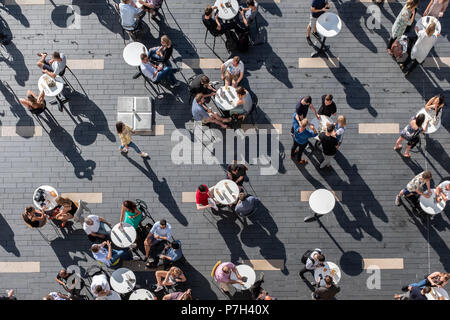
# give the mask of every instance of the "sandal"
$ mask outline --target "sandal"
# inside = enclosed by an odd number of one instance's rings
[[[406,158],[411,158],[411,156],[409,153],[408,155],[406,154],[402,155]]]
[[[396,151],[402,148],[402,146],[398,147],[394,147],[394,151]]]

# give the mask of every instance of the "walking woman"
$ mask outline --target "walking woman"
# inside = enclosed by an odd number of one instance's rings
[[[142,152],[136,144],[132,142],[131,135],[136,133],[136,132],[122,122],[117,122],[116,125],[116,129],[118,133],[119,137],[121,141],[121,145],[119,149],[120,152],[127,153],[128,151],[128,147],[130,147],[134,149],[142,158],[147,158],[148,154],[144,152]]]
[[[400,13],[397,17],[392,28],[391,38],[390,39],[387,48],[388,54],[392,55],[391,49],[392,45],[396,39],[400,39],[405,32],[408,26],[411,25],[414,20],[415,16],[415,10],[419,3],[419,0],[407,0],[406,4],[402,9]]]
[[[405,61],[404,66],[405,66],[403,72],[405,73],[405,77],[409,75],[414,68],[419,64],[422,64],[428,54],[435,44],[440,33],[435,34],[436,28],[436,24],[432,21],[427,28],[419,31],[416,26],[416,31],[418,31],[418,38],[411,51],[410,57]]]
[[[438,19],[442,17],[443,17],[444,14],[448,6],[449,2],[449,0],[430,0],[430,1],[423,15],[424,16],[432,16]]]
[[[407,158],[411,157],[409,152],[412,147],[417,143],[418,138],[418,134],[426,132],[429,122],[428,120],[423,128],[422,127],[425,120],[425,115],[421,113],[417,116],[412,118],[409,124],[402,130],[394,148],[394,150],[398,150],[402,148],[402,142],[404,139],[408,141],[404,155]]]
[[[335,127],[336,137],[338,141],[339,146],[341,145],[345,131],[346,125],[346,120],[345,116],[341,115],[339,115],[335,124]]]

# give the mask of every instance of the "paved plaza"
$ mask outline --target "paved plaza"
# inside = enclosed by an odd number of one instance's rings
[[[426,273],[437,271],[450,272],[450,207],[431,219],[422,220],[403,206],[394,206],[395,195],[419,172],[431,170],[434,187],[450,176],[450,115],[444,106],[441,129],[422,139],[421,148],[413,150],[410,160],[392,150],[400,131],[433,95],[442,93],[450,100],[450,13],[441,18],[441,34],[423,69],[419,66],[407,79],[394,60],[386,53],[391,27],[405,1],[385,1],[381,8],[381,25],[371,30],[367,26],[369,1],[333,0],[331,12],[339,14],[343,22],[341,34],[326,41],[330,48],[327,59],[299,60],[309,58],[312,51],[304,36],[309,19],[311,0],[261,0],[258,23],[267,33],[267,43],[251,47],[247,53],[238,53],[245,64],[244,86],[258,96],[257,128],[272,128],[269,138],[274,140],[269,159],[277,172],[270,172],[266,159],[250,162],[245,190],[261,199],[263,208],[244,225],[233,215],[222,217],[197,211],[192,195],[200,184],[212,186],[226,177],[225,164],[207,164],[198,157],[204,146],[200,143],[193,145],[182,164],[175,163],[173,151],[179,141],[175,132],[190,136],[194,125],[186,80],[195,74],[205,73],[213,81],[221,81],[220,58],[224,61],[231,57],[220,38],[216,40],[215,53],[204,43],[205,29],[201,19],[205,7],[214,1],[200,0],[166,0],[169,7],[163,6],[166,21],[158,22],[143,17],[149,33],[142,41],[149,48],[159,45],[159,38],[166,33],[173,41],[175,62],[181,70],[175,74],[181,85],[154,102],[154,134],[134,136],[134,140],[151,158],[145,161],[131,149],[125,157],[119,152],[120,140],[116,131],[118,97],[152,97],[142,78],[132,79],[137,69],[125,63],[122,54],[125,44],[113,0],[58,0],[22,1],[0,0],[0,14],[3,26],[12,32],[13,39],[0,61],[0,290],[14,289],[18,299],[40,299],[50,292],[63,290],[54,279],[61,267],[80,266],[82,275],[88,267],[96,264],[90,251],[90,243],[79,222],[59,237],[49,222],[42,230],[49,243],[37,231],[27,228],[21,216],[25,207],[32,205],[33,191],[41,185],[51,185],[61,193],[84,193],[92,212],[115,224],[119,221],[121,204],[125,200],[144,199],[155,220],[166,219],[172,226],[175,238],[181,241],[186,261],[183,268],[194,297],[212,300],[226,298],[211,279],[211,269],[218,260],[237,263],[250,260],[258,274],[263,270],[265,278],[264,288],[278,299],[311,299],[311,291],[297,274],[303,266],[299,259],[307,249],[321,248],[328,260],[338,264],[342,272],[338,299],[392,299],[404,284],[420,281]],[[348,125],[343,143],[330,168],[319,170],[322,154],[306,152],[307,166],[297,165],[290,159],[292,115],[299,97],[310,94],[317,109],[320,105],[320,96],[332,93],[339,113],[346,116]],[[55,105],[48,106],[61,127],[51,124],[47,133],[17,99],[25,96],[28,89],[38,92],[38,80],[42,73],[36,65],[38,52],[62,51],[74,65],[72,69],[80,84],[69,72],[66,76],[77,91],[67,90],[66,110],[60,113]],[[304,218],[312,213],[308,203],[309,193],[320,188],[333,190],[338,198],[333,211],[315,222],[305,223]],[[154,272],[137,268],[135,274],[144,287],[155,283]],[[373,275],[370,264],[381,267],[379,287],[368,277]],[[421,0],[417,20],[429,2]],[[372,123],[382,124],[379,132],[371,132]],[[226,156],[232,158],[233,147],[226,146]],[[213,38],[208,34],[207,44],[212,46]]]

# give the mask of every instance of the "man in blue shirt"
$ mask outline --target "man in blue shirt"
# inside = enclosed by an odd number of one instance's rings
[[[219,116],[216,112],[214,112],[205,105],[205,99],[202,93],[198,93],[193,100],[192,107],[192,116],[195,121],[202,121],[203,123],[207,123],[211,122],[216,124],[220,126],[224,129],[228,128],[227,127],[226,123],[231,122],[231,118],[223,118]]]
[[[302,160],[301,158],[304,151],[308,143],[308,139],[319,135],[312,124],[311,126],[306,118],[301,121],[300,126],[296,118],[296,113],[293,113],[293,120],[294,134],[293,145],[291,149],[291,159],[294,159],[295,153],[297,153],[296,164],[306,164],[308,160]],[[298,153],[295,149],[299,148]],[[309,129],[308,127],[309,124]]]
[[[163,253],[158,256],[155,260],[154,264],[158,265],[159,259],[162,259],[164,267],[164,269],[167,269],[172,263],[177,261],[180,260],[183,255],[181,248],[181,241],[180,243],[179,239],[168,244],[164,249]]]
[[[255,197],[251,195],[246,195],[245,193],[241,192],[239,195],[239,199],[234,211],[242,217],[245,217],[249,215],[255,208],[257,204],[258,198]]]
[[[161,65],[161,66],[156,65],[150,62],[147,54],[143,53],[142,52],[141,56],[141,61],[140,68],[143,75],[154,83],[158,83],[165,78],[169,78],[168,79],[171,89],[181,84],[176,80],[171,67],[166,65],[166,66]]]
[[[310,38],[311,27],[312,29],[313,27],[313,35],[319,39],[320,40],[320,36],[317,32],[316,25],[317,19],[325,12],[330,8],[330,6],[328,2],[328,0],[312,0],[310,19],[310,22],[307,28],[307,33],[306,38],[309,45],[313,44]]]

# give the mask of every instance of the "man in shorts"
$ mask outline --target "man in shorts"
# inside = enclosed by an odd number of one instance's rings
[[[65,69],[66,65],[66,58],[64,54],[59,52],[55,51],[50,58],[46,53],[40,53],[36,54],[41,58],[37,63],[38,67],[41,68],[42,72],[54,78],[59,75]]]
[[[319,34],[317,33],[316,24],[318,18],[325,12],[330,8],[330,6],[328,2],[328,0],[312,0],[310,19],[310,22],[307,28],[307,33],[306,38],[309,45],[313,45],[313,44],[310,38],[311,28],[313,28],[313,35],[320,40],[321,38]]]

